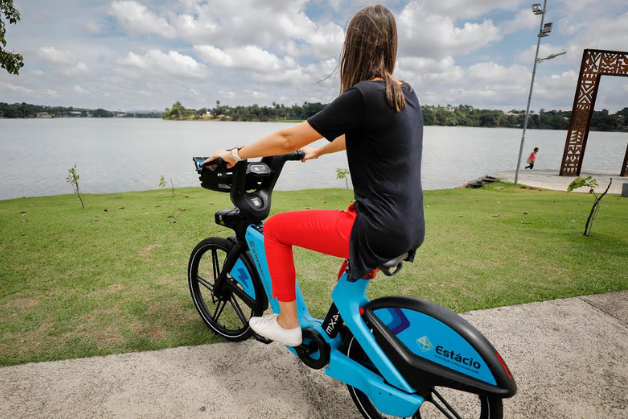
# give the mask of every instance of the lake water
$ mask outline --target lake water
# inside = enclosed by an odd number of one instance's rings
[[[246,144],[290,124],[243,122],[187,122],[150,119],[0,119],[0,199],[73,193],[73,189],[66,181],[68,170],[76,164],[80,179],[79,184],[83,193],[102,193],[158,189],[161,174],[176,187],[200,185],[191,157],[210,155],[216,149]],[[430,127],[424,130],[423,185],[425,190],[451,188],[463,182],[494,172],[515,169],[521,136],[521,129],[494,129],[459,127]],[[348,168],[345,153],[335,153],[307,163],[287,162],[277,187],[280,191],[311,188],[344,187],[344,181],[336,179],[336,168]],[[590,132],[583,170],[613,170],[619,173],[626,150],[628,136],[624,133],[610,133]],[[529,130],[526,135],[524,159],[535,146],[540,148],[535,168],[559,169],[567,131]]]

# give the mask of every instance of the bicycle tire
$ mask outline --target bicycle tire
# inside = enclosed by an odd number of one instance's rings
[[[479,395],[451,389],[432,388],[430,396],[423,404],[419,410],[413,417],[417,419],[437,419],[448,418],[499,419],[503,419],[503,404],[501,398],[485,395]],[[366,394],[354,387],[347,385],[348,390],[355,405],[365,419],[380,419],[393,418],[393,416],[383,414],[375,406]],[[343,345],[344,351],[349,358],[358,362],[379,375],[379,373],[360,346],[352,334],[348,332]],[[455,412],[459,416],[452,415],[448,416],[438,409],[437,404],[442,408],[449,408],[449,412]],[[447,398],[443,397],[442,393],[446,394]],[[452,406],[452,402],[457,408]]]
[[[214,297],[213,286],[223,268],[227,256],[232,246],[226,239],[217,237],[210,237],[199,242],[192,252],[188,266],[188,282],[190,291],[195,307],[206,325],[219,335],[231,341],[241,341],[249,338],[252,333],[248,322],[251,317],[261,315],[261,312],[245,304],[236,294],[229,292],[225,298]],[[249,273],[253,269],[246,258],[239,256]],[[238,287],[243,287],[228,273],[226,280]]]

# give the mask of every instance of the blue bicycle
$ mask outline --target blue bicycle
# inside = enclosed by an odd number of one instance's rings
[[[357,408],[365,418],[407,417],[428,419],[432,417],[497,419],[503,417],[502,399],[516,394],[516,384],[505,362],[487,339],[469,323],[448,309],[425,300],[401,296],[391,296],[369,301],[366,297],[366,290],[372,279],[364,278],[351,282],[345,272],[340,277],[332,293],[333,302],[324,320],[314,318],[310,315],[297,283],[297,305],[303,333],[303,345],[290,350],[311,368],[325,369],[326,374],[345,383]],[[235,208],[216,211],[215,222],[234,231],[235,235],[227,239],[216,237],[204,239],[194,249],[189,260],[188,273],[189,287],[195,306],[203,320],[213,331],[231,341],[242,341],[252,336],[265,343],[271,342],[253,333],[248,323],[251,316],[260,316],[270,306],[275,313],[279,311],[278,303],[273,297],[264,247],[263,221],[270,213],[272,191],[285,163],[303,159],[302,151],[264,158],[258,162],[242,161],[229,170],[223,162],[212,162],[212,166],[201,167],[205,158],[194,157],[203,188],[229,193]],[[392,276],[399,272],[406,255],[401,255],[379,268],[385,275]]]

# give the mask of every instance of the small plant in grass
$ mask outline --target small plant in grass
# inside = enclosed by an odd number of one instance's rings
[[[83,210],[84,208],[84,203],[81,196],[79,186],[79,180],[80,176],[79,175],[76,171],[76,163],[73,167],[68,170],[69,175],[66,178],[67,183],[70,183],[73,187],[81,203]]]
[[[589,193],[594,195],[595,199],[589,215],[585,225],[584,236],[590,236],[594,219],[596,218],[601,200],[607,193],[612,183],[612,178],[611,178],[608,186],[604,192],[599,196],[596,194],[594,189],[599,186],[599,185],[596,179],[589,176],[585,178],[578,177],[572,181],[567,190],[569,192],[581,187],[586,187],[590,188]]]
[[[163,188],[163,186],[164,188],[167,184],[163,175],[161,175],[160,180],[159,186]],[[175,195],[175,191],[173,183],[172,178],[170,178],[171,187],[172,191],[172,197],[176,196]]]
[[[345,185],[346,189],[349,189],[348,184],[348,180],[349,170],[347,169],[336,168],[337,177],[336,178],[341,180],[344,179],[345,181]]]

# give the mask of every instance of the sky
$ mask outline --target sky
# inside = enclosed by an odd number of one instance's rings
[[[22,19],[15,25],[7,25],[7,49],[23,54],[25,64],[18,77],[0,70],[0,101],[117,110],[162,110],[177,101],[190,108],[215,107],[218,100],[223,105],[265,105],[332,101],[339,93],[337,65],[347,24],[354,13],[373,2],[358,0],[14,0]],[[509,110],[526,108],[541,16],[531,13],[531,2],[516,0],[393,0],[381,2],[396,15],[400,44],[394,75],[412,85],[424,105],[470,105],[477,108]],[[584,48],[628,51],[628,2],[624,0],[548,0],[545,21],[554,23],[550,36],[542,38],[539,58],[563,51],[567,54],[538,64],[531,109],[571,110]],[[628,78],[603,76],[595,109],[614,112],[628,106]]]

